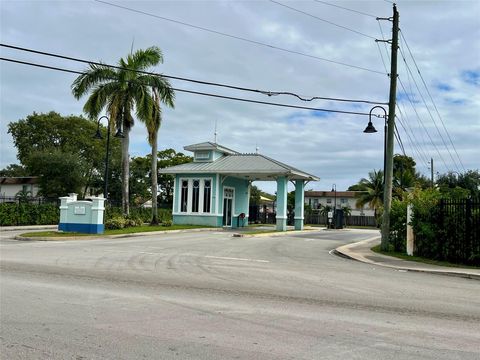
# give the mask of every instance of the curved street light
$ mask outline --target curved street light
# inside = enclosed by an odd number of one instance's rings
[[[370,110],[369,115],[369,121],[367,126],[363,132],[366,133],[376,133],[377,131],[374,126],[372,122],[372,112],[377,108],[382,109],[384,113],[383,117],[385,122],[384,125],[384,151],[383,176],[383,182],[385,183],[386,154],[387,132],[387,118],[388,118],[386,109],[381,106],[375,106]],[[376,117],[382,117],[380,116],[376,115],[378,116]]]
[[[103,139],[100,130],[100,122],[103,118],[107,120],[107,137],[106,150],[105,161],[104,184],[104,198],[107,199],[108,195],[108,164],[109,160],[110,142],[110,119],[106,116],[101,116],[97,121],[97,128],[96,133],[93,138],[99,140]],[[120,128],[117,128],[117,133],[113,136],[119,138],[125,138]]]

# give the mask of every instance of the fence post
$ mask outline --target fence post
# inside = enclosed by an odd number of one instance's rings
[[[412,205],[408,203],[407,208],[407,218],[406,223],[407,229],[406,233],[407,237],[406,242],[406,249],[407,255],[412,256],[413,256],[414,250],[414,235],[413,228],[411,224],[412,210]]]
[[[465,251],[463,255],[465,260],[469,261],[468,260],[471,256],[473,252],[473,248],[472,229],[472,200],[469,198],[466,199],[465,223],[465,232],[464,245],[465,243],[464,251]]]

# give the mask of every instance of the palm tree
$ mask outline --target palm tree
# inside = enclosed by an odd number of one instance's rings
[[[383,204],[383,171],[379,170],[378,171],[374,170],[375,171],[369,172],[369,179],[362,178],[359,183],[359,188],[362,192],[358,196],[356,204],[357,207],[362,207],[367,204],[369,204],[370,208],[373,208],[375,217],[377,217],[377,211]]]
[[[156,46],[143,50],[139,50],[128,55],[126,59],[120,58],[117,69],[106,65],[98,65],[90,64],[90,69],[76,78],[72,85],[72,91],[75,98],[79,99],[86,94],[91,93],[84,106],[84,112],[93,118],[98,117],[101,112],[106,109],[110,122],[115,124],[119,130],[123,126],[122,155],[122,207],[125,215],[129,215],[129,133],[134,124],[133,111],[135,111],[137,119],[147,123],[152,115],[154,104],[151,93],[151,89],[154,84],[159,84],[161,77],[154,75],[142,73],[162,61],[161,50]],[[163,79],[162,86],[165,80]]]
[[[152,185],[151,183],[152,201],[152,216],[151,225],[158,225],[158,216],[157,193],[158,186],[157,173],[158,150],[157,146],[158,132],[161,125],[161,111],[160,102],[164,103],[168,106],[174,108],[174,92],[167,80],[160,78],[158,79],[163,81],[155,85],[152,88],[154,104],[152,114],[148,121],[146,123],[148,134],[148,140],[151,147],[151,177]]]

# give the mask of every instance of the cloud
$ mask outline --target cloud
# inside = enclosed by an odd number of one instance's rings
[[[466,70],[462,72],[462,78],[466,83],[477,86],[480,86],[480,70]]]
[[[129,52],[133,41],[134,49],[157,45],[163,50],[165,62],[155,70],[167,74],[270,91],[290,91],[306,97],[323,96],[388,102],[389,80],[387,76],[254,44],[93,2],[63,2],[31,1],[3,1],[0,22],[2,42],[114,64]],[[373,118],[379,133],[363,134],[369,117],[265,106],[177,92],[176,109],[164,109],[162,126],[159,135],[159,149],[172,148],[181,151],[185,145],[213,139],[214,126],[217,121],[218,141],[228,147],[244,152],[254,152],[257,145],[260,152],[320,177],[322,181],[308,186],[317,189],[329,189],[334,182],[341,191],[383,164],[383,119]],[[402,2],[398,5],[401,16],[401,28],[409,47],[401,39],[400,46],[428,105],[426,109],[402,57],[399,56],[399,75],[406,88],[398,87],[398,96],[403,122],[411,138],[417,138],[414,147],[401,126],[397,124],[408,154],[415,156],[420,171],[428,173],[422,157],[434,157],[441,173],[457,166],[451,159],[429,115],[429,109],[446,139],[444,130],[410,56],[411,51],[433,98],[436,106],[466,168],[479,168],[477,156],[480,104],[480,96],[477,91],[479,71],[471,65],[479,63],[480,33],[477,16],[480,10],[480,3],[472,1]],[[384,67],[376,44],[373,40],[313,19],[268,2],[145,2],[129,1],[122,4],[150,13],[287,49],[382,72]],[[7,123],[23,118],[34,111],[43,112],[54,110],[65,115],[81,113],[85,98],[78,101],[71,96],[70,87],[75,75],[0,62],[0,129],[2,133],[0,167],[16,161],[12,138],[6,134]],[[321,100],[306,103],[289,96],[272,97],[172,80],[174,87],[263,101],[368,113],[373,105],[341,103]],[[294,5],[306,12],[381,38],[376,20],[315,2],[299,2]],[[2,48],[2,56],[80,70],[86,68],[83,64],[15,51]],[[144,126],[137,121],[131,134],[131,156],[142,156],[150,152]],[[386,1],[350,2],[347,6],[382,17],[391,16],[391,6]],[[380,22],[385,36],[391,36],[390,22]],[[384,60],[388,62],[389,47],[379,43]],[[418,159],[416,147],[424,154]],[[415,111],[406,96],[413,101]],[[435,148],[445,160],[445,166]]]

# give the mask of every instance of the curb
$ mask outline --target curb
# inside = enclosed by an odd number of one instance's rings
[[[152,235],[156,235],[176,233],[196,232],[209,231],[223,231],[222,229],[216,228],[199,228],[197,229],[184,229],[172,230],[156,231],[135,233],[125,234],[107,235],[95,236],[89,236],[55,237],[26,237],[19,235],[15,236],[15,239],[21,241],[60,241],[83,240],[96,240],[111,239],[120,238],[139,237]]]
[[[375,236],[375,238],[341,246],[333,250],[332,253],[340,257],[365,263],[371,265],[380,266],[393,269],[414,272],[428,273],[438,275],[451,276],[465,278],[476,280],[480,280],[480,274],[470,272],[469,269],[457,268],[460,270],[446,270],[442,269],[420,268],[405,266],[409,261],[381,254],[386,257],[397,260],[404,265],[398,266],[386,264],[367,259],[363,256],[349,249],[365,243],[372,242],[381,238]],[[370,250],[370,245],[368,251],[372,254],[378,255]]]
[[[287,236],[291,234],[297,234],[306,233],[314,231],[320,231],[320,229],[309,228],[309,229],[300,230],[280,231],[276,231],[261,233],[253,234],[235,233],[231,236],[236,237],[263,237],[274,236],[272,237],[279,236]],[[322,231],[324,230],[323,228]]]

